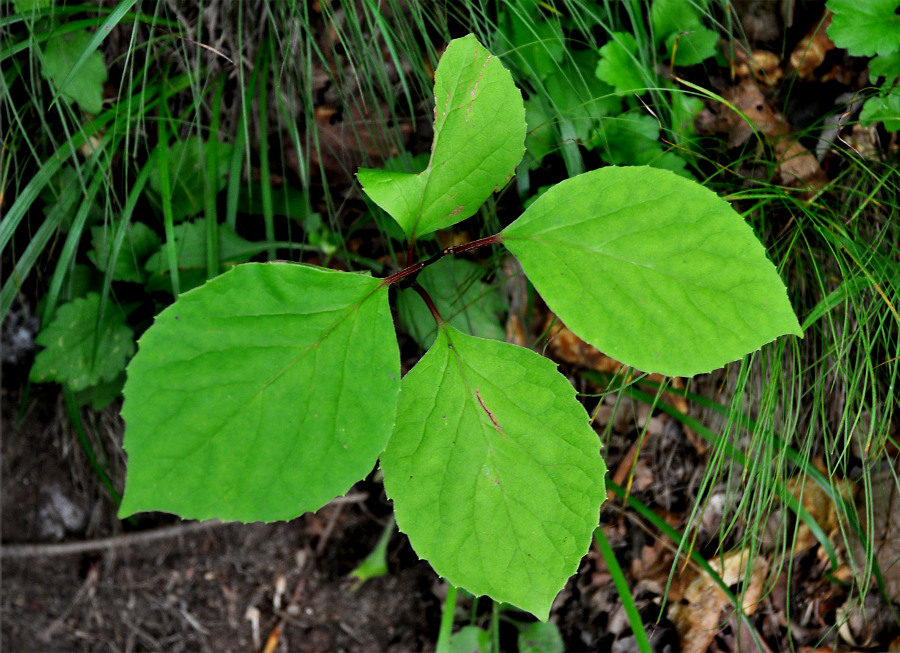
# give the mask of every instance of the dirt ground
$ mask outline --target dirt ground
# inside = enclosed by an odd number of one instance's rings
[[[388,573],[357,586],[350,574],[374,549],[391,515],[379,480],[371,477],[315,514],[307,514],[289,523],[259,524],[183,523],[165,514],[144,515],[135,523],[118,521],[113,503],[89,465],[54,386],[34,387],[24,402],[21,370],[4,365],[2,427],[2,651],[21,653],[53,651],[138,651],[393,652],[434,650],[446,588],[426,563],[418,560],[404,535],[394,532],[387,549]],[[600,522],[624,572],[656,653],[686,651],[791,650],[791,642],[800,651],[885,651],[900,643],[891,607],[874,588],[861,605],[837,578],[828,576],[826,561],[815,541],[797,546],[791,565],[776,566],[773,551],[758,559],[745,589],[753,611],[742,626],[722,594],[692,566],[676,565],[680,571],[667,586],[674,559],[673,545],[634,512],[613,498],[605,503]],[[633,470],[632,494],[680,531],[692,507],[705,463],[688,434],[674,420],[626,405],[613,414],[608,402],[597,409],[596,427],[611,421],[612,436],[604,452],[614,480]],[[550,618],[559,628],[567,651],[637,651],[637,645],[607,564],[594,545],[553,605]],[[122,425],[115,404],[101,413],[80,411],[90,439],[117,487],[123,487]],[[729,491],[714,488],[695,543],[705,558],[717,554],[715,535]],[[502,651],[516,651],[516,622],[534,621],[529,614],[503,609],[500,630]],[[475,624],[487,626],[491,602],[459,601],[456,617],[459,625],[474,615]],[[894,553],[878,553],[888,583],[900,588]],[[900,511],[884,507],[896,524],[885,523],[883,534],[899,532]],[[635,449],[639,424],[646,419],[648,437],[638,455]],[[723,560],[725,578],[738,592],[742,575],[727,579],[733,556]],[[753,631],[763,646],[746,645]]]
[[[114,505],[91,470],[54,387],[35,387],[23,403],[17,368],[4,370],[2,417],[2,650],[7,652],[56,651],[429,651],[435,648],[445,587],[426,563],[418,560],[404,535],[394,532],[387,550],[390,574],[369,580],[357,588],[350,573],[377,545],[391,510],[380,483],[368,479],[314,515],[305,515],[289,523],[259,524],[183,523],[166,514],[145,515],[134,525],[117,520]],[[594,552],[583,561],[581,573],[573,577],[554,605],[553,619],[560,627],[568,650],[606,650],[621,638],[617,651],[627,651],[634,642],[623,619],[612,614],[618,602],[607,574],[597,575],[599,557]],[[114,406],[98,415],[83,409],[88,431],[113,452],[121,442],[122,425]],[[504,611],[500,637],[504,650],[515,650],[516,630],[507,618],[522,622],[535,620],[524,612]],[[674,629],[657,625],[659,651],[677,651]],[[122,461],[113,456],[107,462],[115,484],[121,488]],[[472,601],[461,599],[457,615],[462,621],[472,614]],[[491,603],[485,600],[477,611],[486,624]],[[632,534],[628,548],[639,547]]]
[[[284,651],[418,651],[433,648],[440,616],[439,583],[427,564],[417,561],[404,537],[395,535],[388,552],[391,574],[365,582],[357,591],[348,573],[374,548],[387,520],[386,503],[376,483],[361,483],[350,494],[348,503],[334,502],[320,511],[285,524],[183,524],[164,514],[144,518],[136,530],[122,534],[114,531],[114,507],[98,484],[78,469],[82,456],[51,395],[39,394],[26,402],[26,417],[17,425],[18,402],[6,393],[3,399],[2,572],[2,651],[260,651],[269,638]],[[54,548],[53,541],[61,537],[67,543]]]

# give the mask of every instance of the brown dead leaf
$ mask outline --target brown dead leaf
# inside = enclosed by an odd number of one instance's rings
[[[549,315],[545,327],[548,334],[549,349],[553,355],[563,361],[603,373],[615,374],[623,367],[621,363],[603,354],[596,348],[582,340],[557,319],[553,315]]]
[[[668,613],[680,636],[682,650],[700,653],[707,650],[717,633],[723,612],[732,606],[730,600],[721,588],[704,572],[689,568],[688,572],[676,581],[679,586],[680,601],[675,599],[676,593],[674,587]],[[766,559],[758,557],[752,561],[753,567],[744,591],[735,594],[741,598],[743,610],[748,616],[754,614],[759,604],[769,568],[769,563]],[[735,551],[709,561],[711,567],[719,573],[724,583],[729,586],[744,582],[748,556],[745,551]]]
[[[881,160],[881,148],[878,135],[877,124],[873,124],[866,127],[857,123],[852,126],[850,135],[842,139],[845,143],[855,151],[862,157],[869,160],[877,161]]]
[[[864,532],[871,530],[873,537],[874,554],[881,571],[886,593],[892,601],[900,603],[900,495],[891,469],[886,468],[872,478],[872,492],[869,498],[871,506],[858,506]],[[866,568],[866,553],[861,543],[857,542],[852,548],[854,556],[860,569]],[[865,495],[860,495],[860,503],[865,499]]]
[[[834,502],[820,485],[808,476],[795,476],[787,481],[785,485],[787,491],[801,502],[803,507],[829,537],[839,531],[839,523],[838,510]],[[798,527],[794,547],[795,553],[805,550],[818,542],[806,524],[801,522]],[[833,480],[834,487],[846,499],[852,501],[855,489],[849,481]],[[814,461],[818,470],[828,475],[821,461]]]
[[[506,342],[527,348],[528,339],[525,332],[521,319],[517,313],[510,313],[506,323]]]
[[[730,103],[741,113],[745,115],[746,119],[738,113],[724,108],[720,113],[719,130],[728,134],[728,143],[730,147],[737,147],[744,144],[755,131],[769,137],[782,135],[788,133],[783,116],[771,108],[759,87],[753,79],[747,77],[731,88],[723,92],[723,98]]]
[[[791,137],[787,136],[776,140],[775,145],[777,181],[783,185],[798,188],[805,188],[810,191],[822,190],[828,183],[828,178],[817,159],[807,148]]]
[[[744,115],[723,108],[720,113],[719,130],[728,134],[729,147],[736,147],[745,143],[754,132],[761,134],[773,145],[776,157],[776,182],[790,187],[807,189],[810,198],[827,185],[828,178],[818,161],[793,135],[793,130],[780,113],[771,107],[756,82],[748,77],[723,93],[723,97]]]
[[[790,66],[795,69],[799,79],[804,80],[811,78],[813,71],[819,67],[824,61],[827,53],[836,47],[827,34],[827,28],[831,24],[832,16],[831,11],[827,11],[822,21],[814,25],[807,34],[795,47],[790,56]]]
[[[548,334],[548,343],[551,354],[555,357],[566,362],[593,370],[601,373],[615,374],[622,370],[625,366],[618,361],[605,355],[596,348],[582,340],[555,317],[551,314],[547,319],[544,329]],[[671,392],[665,392],[662,399],[671,405],[682,414],[688,414],[688,401],[681,395]],[[671,378],[670,385],[676,390],[683,390],[685,386],[682,378]],[[666,382],[666,377],[653,373],[648,375],[648,380],[660,384]]]
[[[781,58],[773,52],[754,48],[748,55],[742,48],[735,48],[735,74],[738,78],[751,76],[759,83],[773,87],[783,78],[783,72],[781,68]]]
[[[631,565],[631,576],[635,581],[649,583],[657,587],[653,592],[662,595],[664,591],[674,559],[674,555],[670,549],[661,542],[657,542],[652,545],[646,545],[642,547],[639,558],[633,559]]]

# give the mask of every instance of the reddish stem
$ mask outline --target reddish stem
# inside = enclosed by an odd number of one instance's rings
[[[380,285],[383,287],[392,285],[419,273],[423,269],[429,265],[435,263],[446,255],[457,255],[482,247],[498,244],[502,242],[502,237],[499,233],[491,236],[473,241],[460,245],[447,247],[424,261],[419,261],[384,279]],[[410,250],[408,261],[412,253]]]
[[[444,323],[444,321],[432,299],[425,289],[416,281],[412,286],[412,287],[420,296],[425,302],[439,327]]]

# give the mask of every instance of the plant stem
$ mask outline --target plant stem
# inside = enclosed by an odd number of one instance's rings
[[[443,608],[438,639],[436,647],[436,653],[449,653],[450,649],[450,641],[455,613],[457,594],[457,588],[448,582],[448,589]]]
[[[499,233],[491,236],[466,243],[462,245],[447,247],[424,261],[418,261],[383,280],[381,286],[388,286],[402,281],[417,274],[426,267],[435,263],[446,255],[457,255],[482,247],[498,244],[502,242],[502,237]],[[408,261],[412,256],[412,248],[410,245],[410,250],[408,256]],[[410,281],[411,286],[415,281]]]
[[[499,624],[500,606],[497,601],[492,600],[492,610],[490,626],[491,644],[491,650],[497,653],[501,653],[499,638]]]
[[[411,286],[420,296],[425,302],[437,323],[439,328],[444,322],[444,321],[432,299],[425,289],[417,281]]]

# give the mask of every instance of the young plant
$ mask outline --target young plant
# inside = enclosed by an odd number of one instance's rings
[[[826,6],[833,12],[833,18],[827,34],[838,47],[845,48],[853,56],[876,56],[869,62],[869,73],[873,83],[883,78],[878,94],[868,99],[865,103],[859,118],[862,125],[867,126],[881,121],[888,132],[900,131],[900,84],[896,83],[900,75],[900,21],[897,16],[897,2],[893,0],[879,0],[862,7],[846,0],[829,0]]]
[[[124,406],[129,473],[120,515],[159,509],[198,519],[282,521],[319,508],[369,473],[379,456],[398,524],[418,554],[453,585],[512,604],[546,620],[553,599],[586,553],[606,494],[599,442],[573,389],[552,362],[522,347],[468,335],[448,323],[415,277],[435,261],[481,247],[503,245],[514,254],[550,308],[578,335],[628,365],[672,375],[693,375],[719,367],[786,333],[802,334],[778,275],[749,226],[722,200],[694,182],[660,169],[609,167],[573,177],[548,190],[515,221],[496,235],[444,250],[385,279],[295,264],[245,264],[184,294],[156,318],[129,367]],[[468,218],[511,177],[524,152],[525,124],[522,97],[504,67],[471,36],[450,42],[436,71],[434,141],[428,167],[420,174],[362,169],[358,176],[367,195],[395,219],[410,241]],[[402,380],[388,293],[393,285],[416,288],[434,316],[438,330],[429,351]]]

